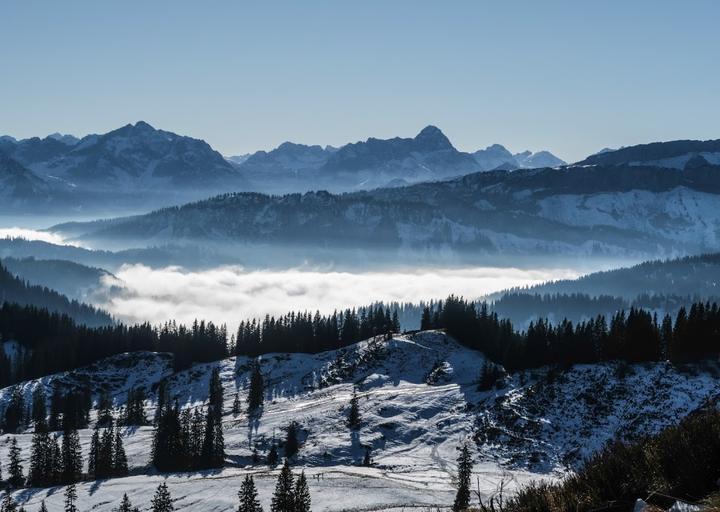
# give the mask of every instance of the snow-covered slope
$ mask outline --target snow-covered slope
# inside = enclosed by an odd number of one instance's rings
[[[272,354],[260,358],[266,386],[265,405],[259,419],[249,419],[243,411],[235,417],[231,411],[236,391],[245,403],[251,359],[241,357],[205,364],[171,375],[169,358],[161,354],[142,353],[119,356],[90,368],[22,384],[28,397],[36,385],[50,386],[53,380],[89,383],[95,393],[106,387],[120,407],[130,386],[142,385],[152,392],[146,406],[148,417],[153,417],[154,384],[166,376],[171,396],[184,407],[200,406],[207,400],[209,375],[218,366],[224,389],[225,414],[223,418],[227,468],[216,471],[147,476],[153,427],[123,428],[124,441],[133,477],[79,485],[82,508],[109,512],[126,491],[136,503],[146,508],[157,484],[167,478],[177,510],[222,510],[233,510],[241,478],[249,472],[256,476],[263,504],[267,507],[277,473],[274,468],[250,464],[253,447],[263,455],[274,441],[282,441],[285,427],[292,421],[300,423],[302,445],[294,466],[307,469],[315,510],[373,510],[414,506],[446,505],[452,502],[456,447],[469,440],[475,453],[475,472],[483,492],[489,495],[503,478],[511,489],[534,478],[554,478],[615,435],[631,437],[654,432],[685,415],[719,393],[716,364],[697,365],[680,371],[664,363],[631,366],[608,364],[579,366],[562,373],[540,370],[507,376],[494,390],[479,392],[476,383],[484,356],[461,346],[439,331],[370,339],[345,349],[318,354]],[[49,505],[60,506],[63,494],[56,489],[16,492],[17,497],[33,506],[46,498]],[[355,433],[346,426],[346,417],[353,388],[357,389],[362,425]],[[373,467],[359,466],[367,446],[371,449]],[[26,456],[29,451],[30,433],[17,435]],[[0,439],[0,458],[6,461],[9,437]],[[91,430],[80,432],[86,454]],[[11,389],[0,390],[0,403],[6,401]]]

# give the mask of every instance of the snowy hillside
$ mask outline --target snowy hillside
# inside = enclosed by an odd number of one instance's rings
[[[253,447],[264,457],[272,443],[284,440],[284,430],[292,420],[299,423],[301,446],[294,468],[306,467],[315,510],[372,510],[424,505],[446,505],[452,502],[456,449],[463,441],[474,441],[475,472],[484,493],[492,493],[503,479],[511,488],[535,478],[554,478],[615,435],[629,438],[658,431],[662,426],[676,421],[719,393],[716,364],[697,365],[679,371],[664,363],[631,366],[610,364],[578,366],[564,373],[541,370],[506,376],[490,391],[477,391],[478,376],[485,357],[464,347],[440,332],[430,331],[387,339],[375,338],[344,349],[318,354],[273,354],[262,357],[261,369],[265,379],[265,405],[259,418],[249,420],[245,410],[251,359],[240,357],[202,365],[171,375],[169,356],[146,353],[119,355],[91,367],[22,384],[28,399],[35,385],[50,386],[55,379],[89,385],[96,396],[103,388],[109,391],[117,408],[123,404],[128,389],[142,384],[151,394],[146,406],[147,417],[153,417],[156,383],[166,377],[171,397],[183,407],[202,405],[208,397],[208,383],[213,367],[219,367],[225,402],[223,422],[227,466],[224,470],[137,477],[152,470],[149,466],[153,427],[124,427],[123,434],[132,476],[78,486],[81,508],[109,512],[125,491],[137,505],[147,506],[157,484],[167,476],[177,510],[196,510],[199,502],[205,510],[233,510],[241,475],[255,473],[262,503],[267,507],[277,471],[261,463],[252,465]],[[16,498],[35,506],[44,498],[52,510],[60,506],[63,494],[56,489],[17,491]],[[358,394],[362,425],[354,432],[345,424],[353,388]],[[0,439],[0,460],[6,461],[10,434]],[[16,436],[27,458],[31,433]],[[84,451],[87,457],[91,429],[80,432]],[[367,447],[371,450],[372,467],[360,466]],[[236,391],[241,399],[241,413],[231,414]],[[7,402],[11,389],[0,390],[0,403]]]

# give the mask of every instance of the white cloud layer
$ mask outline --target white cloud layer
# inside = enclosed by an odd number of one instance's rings
[[[304,310],[330,312],[335,309],[365,305],[378,300],[387,301],[416,302],[420,300],[444,298],[451,293],[469,298],[474,298],[509,287],[530,285],[553,279],[574,278],[579,272],[567,269],[527,270],[513,268],[420,269],[408,271],[354,273],[342,272],[324,272],[294,269],[279,271],[247,271],[237,266],[226,266],[200,272],[188,271],[179,267],[152,269],[143,265],[125,265],[116,274],[121,284],[108,277],[105,285],[121,285],[123,290],[101,305],[122,321],[131,322],[147,321],[159,323],[172,318],[187,324],[197,317],[225,324],[234,329],[240,319],[282,314],[292,310]]]
[[[66,245],[79,246],[76,244],[68,241],[63,237],[56,233],[16,227],[12,227],[8,228],[0,228],[0,239],[9,238],[22,238],[28,240],[36,240],[50,243],[58,245]]]

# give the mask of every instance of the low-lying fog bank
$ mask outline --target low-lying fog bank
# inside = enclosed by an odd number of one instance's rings
[[[178,267],[154,269],[144,265],[125,265],[116,274],[118,280],[109,275],[105,279],[105,286],[120,286],[121,292],[110,294],[106,303],[98,304],[123,321],[130,322],[148,321],[156,323],[172,319],[187,323],[199,318],[227,324],[232,330],[241,319],[282,314],[292,310],[331,312],[335,309],[367,305],[375,301],[417,302],[424,299],[439,299],[451,294],[474,298],[509,287],[531,285],[549,280],[577,277],[578,271],[571,269],[545,269],[527,270],[515,268],[483,267],[449,269],[421,268],[414,270],[384,272],[378,271],[358,273],[297,269],[248,271],[238,266],[224,266],[202,271],[191,271]]]

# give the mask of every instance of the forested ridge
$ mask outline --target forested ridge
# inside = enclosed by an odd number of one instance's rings
[[[54,290],[43,286],[31,285],[11,273],[0,262],[0,303],[6,302],[24,305],[31,305],[68,315],[77,322],[92,326],[99,326],[112,324],[112,317],[107,313],[94,307],[70,299]]]

